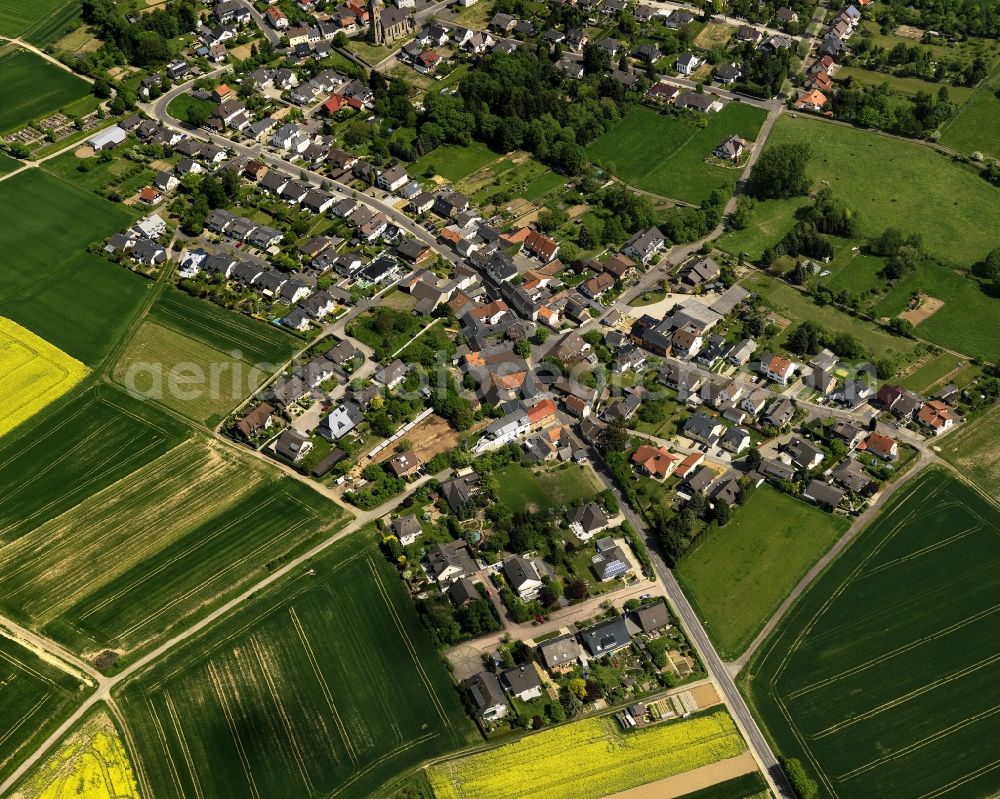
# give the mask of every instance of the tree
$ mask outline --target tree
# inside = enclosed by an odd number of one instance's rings
[[[206,124],[211,115],[210,107],[204,103],[196,102],[189,105],[186,110],[185,117],[186,122],[193,128],[200,128]]]
[[[801,355],[815,355],[822,347],[826,333],[821,326],[810,320],[806,320],[798,325],[791,334],[786,345],[789,351]]]
[[[809,144],[782,144],[766,149],[752,169],[747,188],[749,194],[759,199],[782,198],[807,194],[811,184],[805,170],[812,154]]]
[[[808,776],[802,763],[797,758],[783,759],[782,764],[794,791],[800,799],[817,799],[819,790],[817,783]]]
[[[761,452],[757,447],[752,447],[747,451],[746,461],[749,469],[754,470],[759,467],[763,459]]]
[[[731,508],[728,502],[724,499],[719,499],[717,500],[713,509],[713,519],[720,527],[724,526],[729,522],[731,515]]]
[[[531,353],[531,344],[525,339],[521,339],[514,344],[514,351],[521,357],[527,359]]]
[[[103,99],[111,98],[112,89],[109,83],[104,78],[98,78],[94,83],[92,89],[94,96]]]
[[[914,337],[914,325],[908,320],[897,317],[891,320],[888,325],[889,329],[893,334],[909,338]]]

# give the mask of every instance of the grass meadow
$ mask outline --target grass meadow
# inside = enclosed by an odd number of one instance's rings
[[[30,753],[70,714],[87,690],[86,686],[76,677],[51,664],[10,638],[0,634],[0,717],[2,724],[0,738],[0,779],[4,778]]]
[[[886,227],[895,226],[907,233],[921,232],[928,253],[947,263],[966,268],[984,257],[997,244],[992,221],[1000,215],[1000,190],[984,181],[972,169],[956,164],[926,146],[822,121],[785,114],[777,121],[768,140],[768,147],[784,143],[809,143],[814,154],[807,168],[816,188],[826,184],[860,217],[863,237],[875,237]],[[784,232],[794,226],[794,209],[808,201],[804,197],[759,203],[750,227],[719,243],[725,249],[755,253],[762,226],[776,233],[759,248],[778,242]]]
[[[916,335],[941,346],[956,350],[967,355],[993,360],[1000,359],[1000,336],[995,335],[997,321],[1000,317],[1000,299],[987,293],[986,287],[975,278],[954,271],[933,262],[923,262],[913,271],[898,281],[893,287],[874,307],[875,316],[892,317],[905,310],[910,297],[919,291],[942,301],[944,305],[932,315],[916,326]]]
[[[143,794],[157,799],[235,796],[281,798],[379,796],[379,788],[425,760],[474,742],[474,728],[463,712],[454,686],[419,621],[394,568],[383,560],[371,536],[336,544],[310,564],[312,569],[286,578],[130,682],[117,697],[132,731]]]
[[[140,276],[85,251],[88,244],[130,224],[134,217],[129,209],[100,199],[38,169],[31,169],[0,182],[0,280],[5,289],[0,294],[0,315],[8,317],[60,349],[91,367],[101,361],[127,328],[150,284]]]
[[[519,464],[514,464],[504,468],[496,474],[497,490],[500,500],[515,512],[529,508],[538,511],[569,504],[575,500],[589,498],[602,489],[589,468],[573,464],[565,468],[541,468],[537,471]]]
[[[86,367],[16,323],[0,317],[0,436],[8,432],[67,392],[87,375]]]
[[[995,742],[1000,734],[994,687],[1000,675],[996,561],[1000,554],[998,508],[946,471],[932,467],[913,479],[844,553],[814,582],[741,674],[744,689],[777,749],[786,757],[799,757],[819,784],[821,798],[863,799],[886,794],[902,799],[935,796],[963,799],[995,795],[1000,789]]]
[[[748,290],[761,294],[766,304],[794,322],[778,340],[784,342],[796,322],[808,319],[815,321],[831,332],[843,332],[851,334],[860,341],[873,356],[897,356],[904,362],[911,360],[917,342],[893,335],[873,324],[854,318],[831,306],[816,305],[809,296],[780,279],[759,273],[755,273],[741,282]]]
[[[716,188],[731,192],[739,175],[739,169],[706,163],[715,147],[731,135],[736,134],[751,141],[755,140],[766,117],[762,109],[739,103],[728,103],[719,113],[674,115],[660,113],[644,106],[634,108],[614,127],[589,145],[586,150],[590,158],[630,185],[655,194],[696,204],[707,198]]]
[[[206,301],[190,297],[172,288],[159,298],[116,365],[115,379],[130,390],[149,397],[197,422],[213,426],[265,381],[278,365],[285,362],[296,349],[295,339],[276,327],[220,309]],[[181,391],[170,390],[171,381],[179,386]]]
[[[430,767],[429,774],[436,799],[596,799],[739,755],[747,748],[727,711],[716,711],[685,720],[660,724],[623,734],[611,718],[591,718],[546,730],[505,745]]]
[[[735,511],[728,525],[716,531],[680,562],[675,572],[723,657],[731,659],[741,654],[799,580],[819,558],[847,530],[848,522],[844,517],[835,516],[765,484],[755,490],[744,505]]]
[[[1000,496],[1000,405],[993,408],[949,434],[940,441],[941,455],[989,496],[996,497]]]
[[[0,51],[0,133],[14,130],[35,119],[46,115],[90,93],[89,83],[52,64],[34,53],[9,45]]]
[[[941,143],[967,154],[978,152],[995,159],[1000,159],[1000,135],[996,135],[1000,127],[1000,98],[995,94],[1000,88],[1000,72],[996,72],[984,81],[976,90],[970,101],[944,128],[940,139]]]
[[[5,576],[0,591],[2,612],[65,643],[72,650],[87,654],[109,647],[130,654],[185,626],[207,608],[265,573],[268,568],[344,522],[344,511],[296,481],[280,477],[272,467],[200,436],[189,437],[184,426],[143,403],[106,387],[98,387],[41,415],[6,439],[0,451],[0,477],[6,490],[0,501],[0,568]]]
[[[431,172],[455,183],[501,157],[480,142],[473,142],[470,146],[443,145],[415,161],[408,169],[409,174],[418,180]]]

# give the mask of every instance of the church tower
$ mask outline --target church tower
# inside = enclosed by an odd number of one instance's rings
[[[380,0],[368,0],[369,26],[369,40],[376,45],[382,45],[384,37],[381,22],[381,4]]]

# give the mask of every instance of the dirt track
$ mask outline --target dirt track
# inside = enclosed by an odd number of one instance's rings
[[[757,764],[748,750],[739,756],[725,760],[607,796],[605,799],[668,799],[681,796],[757,770]]]

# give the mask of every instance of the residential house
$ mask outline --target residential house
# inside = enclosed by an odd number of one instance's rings
[[[795,413],[795,407],[792,401],[786,398],[778,398],[768,408],[761,420],[764,424],[776,427],[781,428],[790,423]]]
[[[872,432],[865,441],[865,450],[870,452],[882,459],[888,461],[895,460],[898,456],[898,443],[892,437],[876,432]]]
[[[551,674],[558,675],[564,675],[572,671],[579,659],[581,652],[580,646],[573,634],[543,641],[536,646],[536,652],[540,661]]]
[[[321,420],[316,429],[317,433],[328,441],[336,441],[356,428],[364,419],[363,415],[359,407],[351,401],[345,401],[339,405],[329,414]]]
[[[784,451],[788,454],[795,466],[801,469],[811,469],[817,466],[823,461],[824,455],[823,451],[812,443],[797,436],[793,436],[784,447]]]
[[[471,576],[478,571],[478,567],[469,552],[467,544],[463,538],[446,543],[438,544],[427,553],[427,571],[432,580],[441,584],[449,584],[463,577]]]
[[[832,511],[838,507],[843,499],[844,495],[844,491],[820,480],[814,479],[809,484],[803,492],[802,496],[820,506],[825,507]]]
[[[690,416],[683,427],[683,434],[689,438],[707,445],[715,445],[724,427],[718,419],[702,413],[695,413]]]
[[[794,372],[795,364],[788,359],[778,355],[766,354],[761,358],[760,369],[767,379],[781,385],[786,385]]]
[[[488,721],[494,721],[504,718],[508,712],[508,706],[504,697],[504,693],[496,676],[488,671],[482,671],[463,681],[464,687],[476,712],[484,719]]]
[[[412,545],[423,532],[420,522],[414,514],[409,514],[397,518],[391,522],[391,529],[393,533],[399,540],[402,546],[407,546]]]
[[[544,584],[542,577],[548,574],[543,562],[538,559],[531,559],[517,554],[503,561],[503,571],[507,580],[516,594],[524,601],[532,601],[538,598],[539,593]]]
[[[662,250],[666,242],[665,238],[659,229],[654,226],[644,231],[637,232],[624,245],[623,252],[632,259],[640,261],[645,265],[656,254]]]
[[[959,418],[953,409],[946,403],[938,399],[933,399],[926,402],[917,413],[917,420],[923,425],[930,428],[934,435],[940,435],[953,427],[957,422]]]
[[[719,443],[721,447],[735,455],[739,455],[751,445],[751,438],[750,434],[747,430],[737,427],[732,427],[724,433]]]
[[[509,694],[525,702],[538,698],[542,695],[542,686],[534,665],[530,662],[504,670],[500,675],[500,683]]]
[[[610,537],[605,537],[597,541],[596,546],[597,554],[591,559],[591,567],[600,582],[606,582],[623,577],[632,572],[633,568],[629,559],[620,546]]]
[[[238,422],[236,426],[239,431],[245,438],[250,439],[259,432],[270,428],[273,422],[273,418],[274,408],[268,403],[264,402],[259,405],[248,413]]]
[[[280,456],[294,463],[298,462],[312,450],[313,444],[306,435],[290,428],[284,431],[274,444],[274,450]]]
[[[644,443],[638,447],[631,459],[632,463],[639,472],[657,480],[663,480],[675,470],[680,460],[678,456],[671,454],[665,446],[654,447]]]
[[[630,645],[631,641],[631,636],[624,619],[619,616],[592,626],[580,631],[578,636],[581,643],[589,655],[596,658],[619,650]]]
[[[631,618],[642,634],[651,635],[668,626],[671,622],[670,614],[665,602],[661,597],[631,611]]]
[[[571,531],[582,541],[588,541],[596,534],[609,527],[609,521],[605,513],[596,502],[587,502],[569,511],[566,517]]]
[[[676,65],[677,71],[686,76],[690,75],[703,63],[701,59],[692,53],[684,53],[677,58]]]
[[[747,148],[748,143],[737,135],[732,135],[715,147],[713,153],[721,159],[734,163],[740,159]]]

